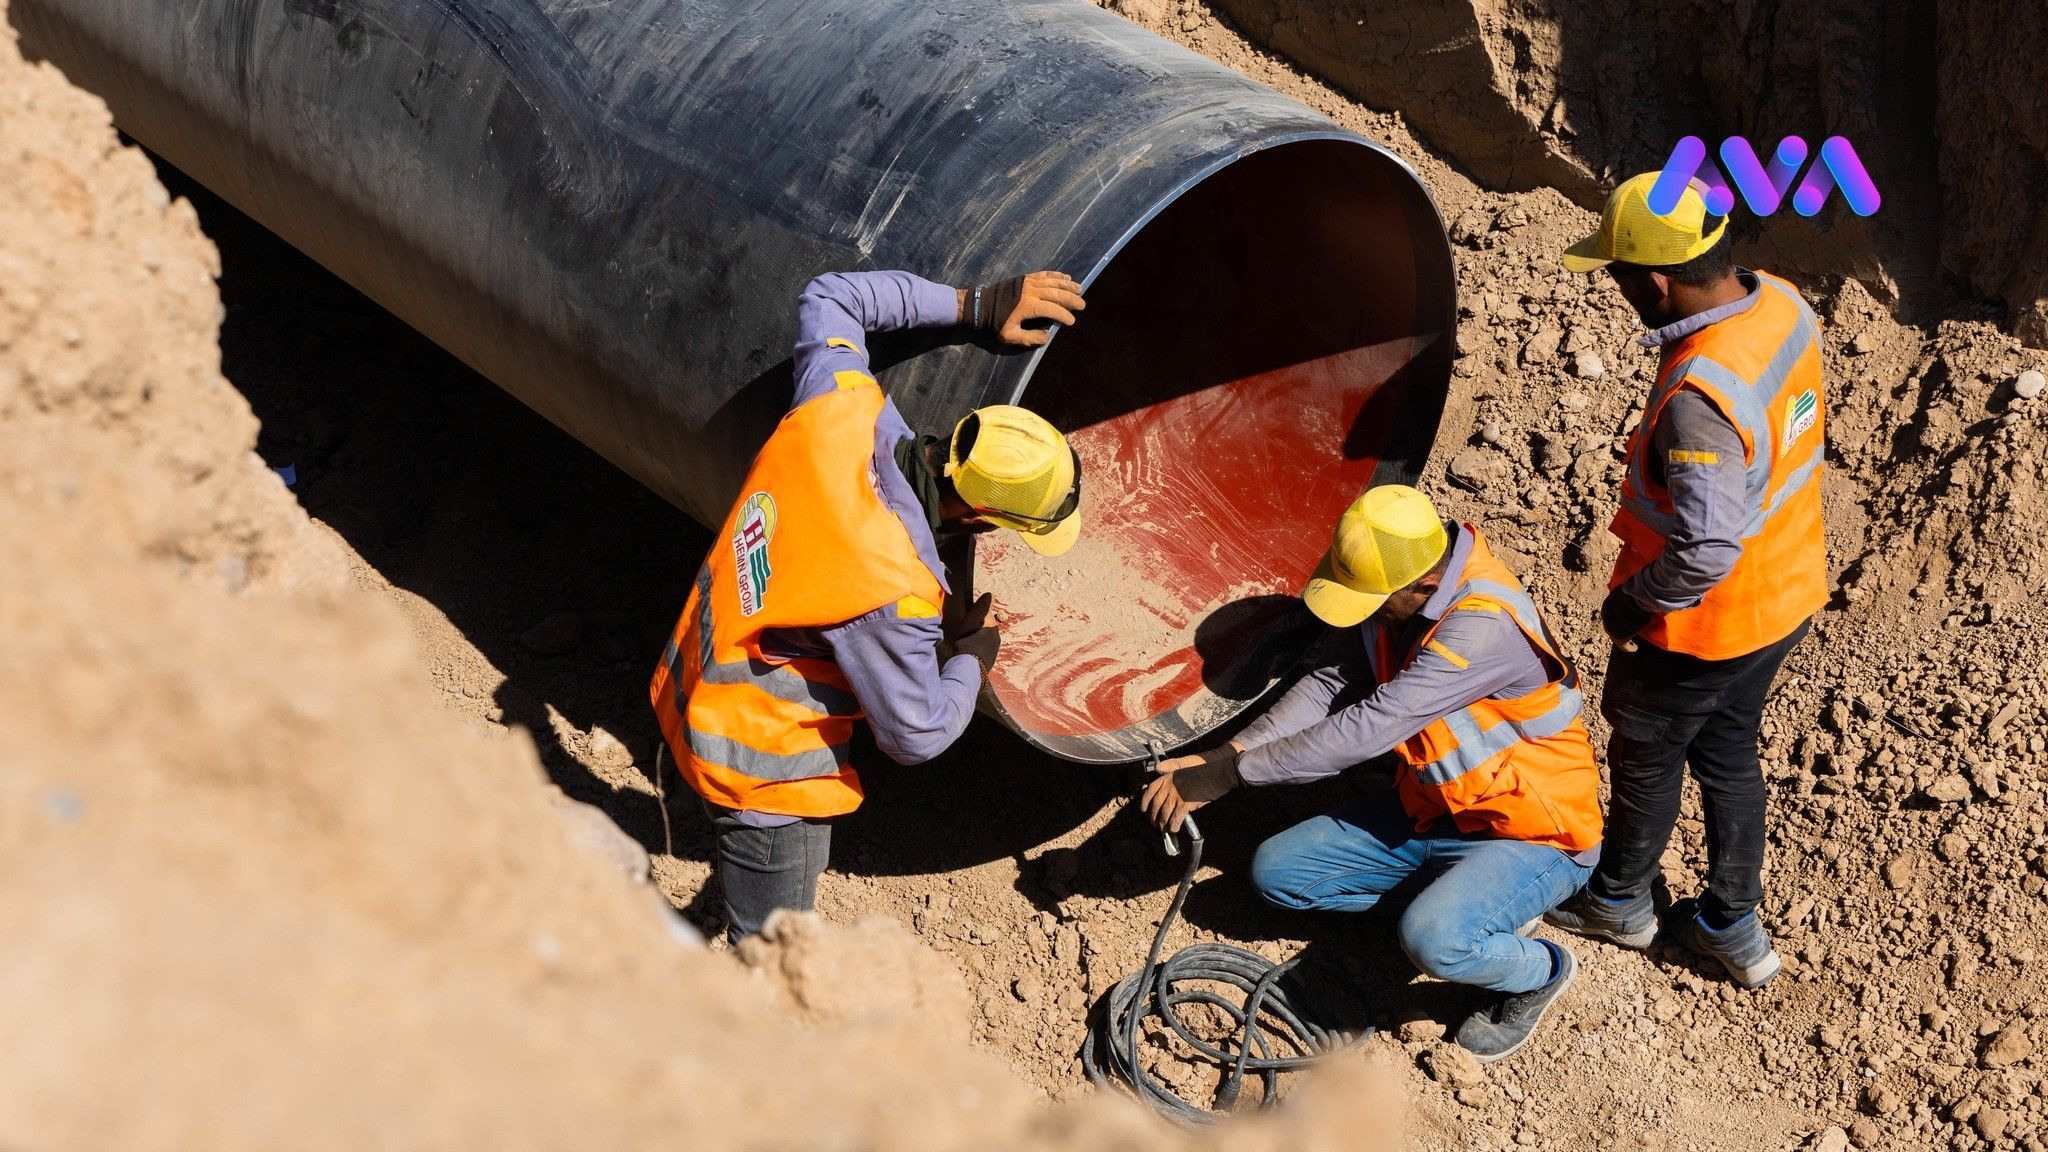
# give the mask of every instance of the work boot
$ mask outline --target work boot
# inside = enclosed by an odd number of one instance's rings
[[[1669,912],[1669,928],[1674,940],[1697,956],[1717,960],[1739,986],[1753,989],[1763,986],[1778,974],[1783,966],[1753,909],[1724,929],[1714,929],[1705,922],[1697,899],[1686,899],[1673,904]]]
[[[1545,922],[1582,936],[1605,941],[1634,950],[1647,949],[1655,937],[1658,926],[1653,904],[1648,891],[1632,899],[1610,900],[1597,896],[1587,887],[1543,916]]]
[[[1491,1063],[1511,1055],[1527,1043],[1552,1005],[1575,978],[1577,971],[1576,957],[1568,950],[1548,940],[1538,940],[1553,956],[1557,973],[1543,986],[1527,992],[1503,995],[1490,1006],[1471,1015],[1459,1026],[1455,1041],[1482,1063]]]

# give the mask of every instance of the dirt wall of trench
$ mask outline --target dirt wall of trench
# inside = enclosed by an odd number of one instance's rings
[[[23,1148],[630,1146],[1338,1149],[1380,1136],[1412,1147],[2039,1148],[2048,1125],[2044,626],[2048,401],[2017,386],[2048,363],[1971,313],[1909,327],[1861,285],[1816,285],[1830,389],[1829,552],[1838,594],[1789,668],[1764,729],[1773,818],[1766,912],[1791,971],[1763,994],[1737,994],[1676,948],[1639,955],[1572,941],[1586,967],[1531,1056],[1480,1072],[1457,1064],[1442,1037],[1472,1003],[1406,968],[1385,916],[1307,919],[1257,907],[1243,873],[1259,839],[1376,781],[1363,771],[1320,790],[1237,794],[1209,810],[1212,854],[1175,940],[1232,939],[1363,995],[1385,1073],[1338,1081],[1291,1116],[1202,1139],[1167,1133],[1112,1098],[1048,1108],[1041,1093],[1085,1096],[1074,1059],[1088,1001],[1140,957],[1174,880],[1108,780],[1034,757],[985,724],[933,766],[872,772],[870,804],[839,827],[823,914],[736,958],[696,948],[669,909],[707,909],[704,828],[671,792],[675,852],[664,852],[640,682],[707,540],[618,475],[312,269],[240,270],[235,361],[222,379],[215,249],[93,102],[0,44],[0,685],[1,1010],[12,1044],[0,1064],[0,1143]],[[1603,520],[1647,375],[1627,311],[1598,281],[1559,276],[1553,257],[1591,218],[1562,191],[1489,192],[1407,134],[1430,110],[1404,98],[1370,111],[1245,40],[1204,5],[1128,9],[1149,25],[1391,143],[1432,185],[1460,250],[1458,379],[1425,485],[1522,570],[1597,694],[1605,660],[1592,617],[1612,545]],[[1674,889],[1698,884],[1701,813],[1690,800],[1665,866]],[[582,624],[525,642],[536,621],[580,613]],[[299,468],[288,494],[250,448]],[[548,779],[612,818],[564,803]]]
[[[1784,209],[1770,220],[1736,217],[1753,260],[1799,277],[1848,276],[1918,314],[1958,291],[2003,306],[2007,326],[2036,348],[2048,343],[2048,216],[2040,190],[2048,186],[2048,13],[2030,0],[1831,0],[1794,4],[1762,0],[1685,0],[1657,5],[1612,0],[1217,0],[1213,4],[1252,39],[1372,107],[1401,109],[1416,133],[1492,191],[1554,187],[1583,207],[1596,209],[1614,181],[1661,165],[1677,138],[1746,136],[1762,151],[1783,135],[1845,135],[1854,143],[1885,199],[1877,216],[1858,219],[1837,200],[1814,221]],[[1127,0],[1125,8],[1154,16],[1171,0]]]
[[[1055,1108],[993,1057],[966,1049],[968,999],[958,971],[886,919],[847,927],[794,918],[741,958],[712,952],[647,880],[647,855],[595,810],[562,799],[525,732],[469,723],[443,705],[402,611],[352,574],[347,543],[311,519],[256,452],[258,420],[221,372],[219,260],[189,201],[169,197],[146,156],[119,143],[103,104],[19,56],[0,3],[0,748],[0,1013],[10,1037],[0,1061],[0,1145],[18,1149],[703,1148],[1222,1148],[1219,1138],[1176,1133],[1115,1096]],[[1357,1065],[1298,1115],[1233,1130],[1231,1148],[1355,1148],[1356,1133],[1397,1130],[1400,1104],[1389,1077]]]

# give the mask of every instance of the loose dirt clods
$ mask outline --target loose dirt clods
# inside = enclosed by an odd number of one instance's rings
[[[0,1143],[19,1148],[534,1148],[596,1147],[1213,1148],[1164,1129],[1114,1097],[1051,1111],[994,1059],[961,1046],[968,1011],[957,972],[886,919],[845,927],[788,917],[740,963],[709,951],[654,888],[618,876],[647,868],[641,846],[547,786],[530,738],[466,723],[431,691],[429,674],[464,702],[469,663],[427,665],[401,614],[338,538],[312,524],[252,449],[257,421],[219,374],[217,264],[189,202],[168,198],[143,155],[117,143],[103,106],[17,55],[10,31],[0,37],[0,530],[0,912],[9,926],[0,972],[9,1053],[0,1063]],[[1387,1074],[1360,1068],[1322,1113],[1244,1129],[1253,1147],[1318,1147],[1400,1110]],[[625,741],[592,732],[583,749],[613,763]],[[351,562],[372,590],[349,588]]]
[[[14,1052],[0,1072],[0,1142],[25,1147],[649,1146],[1196,1147],[1107,1098],[1046,1110],[1038,1096],[1084,1097],[1075,1060],[1089,1004],[1138,960],[1176,874],[1128,815],[1115,773],[1050,763],[985,725],[934,766],[868,772],[869,805],[840,826],[817,920],[790,917],[734,958],[686,945],[670,905],[706,926],[706,838],[687,798],[667,791],[675,852],[666,853],[642,685],[707,537],[210,200],[202,222],[225,246],[229,384],[218,373],[216,257],[189,202],[166,196],[139,153],[119,147],[99,106],[19,58],[0,49],[0,704],[0,921],[0,1007]],[[1303,973],[1384,1031],[1361,1061],[1272,1123],[1227,1137],[1233,1150],[1351,1148],[1402,1125],[1410,1148],[2027,1149],[2048,1147],[2048,660],[2044,660],[2048,364],[1967,303],[1903,325],[1857,280],[1803,283],[1826,326],[1832,603],[1789,664],[1764,729],[1774,817],[1766,912],[1789,972],[1762,993],[1740,993],[1669,948],[1643,956],[1573,940],[1584,975],[1526,1055],[1476,1071],[1443,1038],[1471,1001],[1406,969],[1384,917],[1296,918],[1256,906],[1242,874],[1258,840],[1371,781],[1236,796],[1204,813],[1212,851],[1175,940],[1231,939],[1277,960],[1306,950]],[[1352,105],[1195,5],[1146,0],[1125,13],[1384,140],[1412,162],[1437,194],[1463,265],[1457,382],[1425,484],[1522,571],[1597,695],[1605,660],[1592,618],[1614,548],[1604,522],[1653,361],[1605,283],[1561,274],[1554,257],[1592,218],[1556,191],[1488,193],[1412,140],[1397,117]],[[1700,814],[1690,805],[1665,867],[1675,893],[1699,883]],[[545,786],[541,773],[627,830],[625,843]],[[264,464],[297,464],[297,505]]]

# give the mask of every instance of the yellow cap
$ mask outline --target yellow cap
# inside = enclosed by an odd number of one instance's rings
[[[1708,217],[1703,185],[1695,178],[1681,194],[1672,214],[1662,217],[1651,211],[1647,199],[1660,174],[1653,172],[1634,176],[1615,189],[1604,205],[1598,232],[1568,248],[1562,257],[1566,270],[1583,273],[1594,271],[1616,260],[1648,267],[1666,267],[1681,264],[1707,251],[1721,238],[1727,225],[1725,217],[1709,232],[1702,234]]]
[[[1426,575],[1444,554],[1449,542],[1442,520],[1430,500],[1415,487],[1387,485],[1366,490],[1342,515],[1334,532],[1333,545],[1304,590],[1303,599],[1311,611],[1326,623],[1340,628],[1359,624],[1375,613],[1390,595]]]
[[[1019,406],[995,405],[974,410],[957,424],[951,441],[946,474],[963,500],[988,520],[1017,532],[1028,546],[1041,555],[1058,556],[1073,546],[1080,532],[1079,499],[1080,466],[1078,458],[1059,431],[1041,417]]]

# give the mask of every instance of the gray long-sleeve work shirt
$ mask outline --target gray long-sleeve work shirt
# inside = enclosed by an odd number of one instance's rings
[[[779,653],[830,656],[845,673],[867,716],[879,749],[898,762],[914,765],[948,748],[971,721],[981,680],[979,664],[972,656],[956,656],[941,666],[937,655],[942,632],[939,616],[893,603],[830,628],[777,630],[763,641]],[[955,290],[901,271],[826,274],[813,280],[799,299],[793,408],[835,390],[837,372],[869,373],[865,337],[871,331],[956,324],[959,308]],[[922,559],[944,590],[948,586],[927,513],[894,459],[896,445],[915,436],[890,399],[879,417],[870,477],[885,504],[899,517]]]
[[[1370,620],[1335,637],[1324,663],[1307,674],[1236,738],[1246,749],[1237,767],[1247,785],[1298,783],[1330,776],[1388,752],[1435,721],[1486,697],[1510,699],[1538,691],[1549,681],[1542,659],[1508,613],[1452,610],[1472,546],[1473,530],[1460,524],[1440,589],[1426,602],[1417,617],[1394,627],[1402,649],[1413,652],[1429,629],[1441,622],[1430,641],[1403,670],[1383,684],[1376,684],[1366,653],[1382,624]]]
[[[1622,584],[1623,590],[1645,608],[1660,614],[1691,608],[1730,573],[1744,551],[1741,538],[1746,494],[1746,464],[1742,440],[1734,425],[1702,394],[1683,388],[1664,405],[1650,434],[1652,476],[1665,485],[1673,504],[1673,526],[1661,555]],[[1639,340],[1645,347],[1666,350],[1677,341],[1756,305],[1763,287],[1752,272],[1738,268],[1738,279],[1750,290],[1744,298],[1649,332]]]
[[[830,627],[770,630],[762,636],[763,650],[780,657],[815,657],[833,660],[846,676],[867,717],[878,748],[896,762],[914,765],[936,756],[956,740],[972,718],[981,682],[980,664],[971,656],[956,656],[942,664],[937,656],[943,633],[937,607],[898,602]],[[956,290],[900,271],[825,274],[812,281],[799,298],[792,409],[836,390],[838,372],[869,373],[865,337],[871,331],[950,325],[959,320]],[[897,444],[915,435],[889,399],[878,418],[869,478],[885,504],[901,520],[923,562],[944,590],[949,587],[928,514],[894,459]],[[743,811],[741,820],[757,826],[779,826],[797,818]]]

